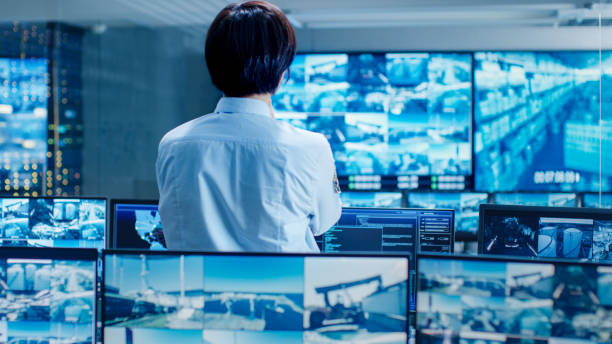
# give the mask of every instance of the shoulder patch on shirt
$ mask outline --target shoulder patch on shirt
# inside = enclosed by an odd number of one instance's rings
[[[334,187],[336,193],[340,194],[341,192],[341,190],[339,182],[337,175],[337,173],[334,169],[333,183]]]

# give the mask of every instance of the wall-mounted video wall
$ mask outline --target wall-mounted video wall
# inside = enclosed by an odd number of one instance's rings
[[[600,126],[600,57],[598,52],[485,52],[463,53],[373,53],[299,54],[290,68],[289,76],[272,100],[278,117],[298,127],[322,133],[327,137],[333,150],[341,185],[346,190],[470,190],[486,192],[509,191],[557,191],[582,192],[611,191],[612,185],[612,134],[612,126],[606,119],[611,116],[612,92],[603,87],[602,121]],[[612,84],[612,53],[606,51],[602,57],[602,85]]]

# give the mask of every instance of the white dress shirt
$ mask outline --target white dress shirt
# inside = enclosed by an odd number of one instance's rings
[[[160,142],[156,167],[160,195],[159,208],[168,249],[176,250],[275,252],[319,252],[313,236],[323,233],[336,223],[341,213],[341,201],[334,185],[335,171],[333,156],[328,142],[323,135],[296,128],[287,123],[275,120],[265,102],[253,99],[225,97],[220,100],[214,113],[197,118],[170,131]]]

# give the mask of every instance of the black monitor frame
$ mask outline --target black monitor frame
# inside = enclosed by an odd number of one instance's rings
[[[109,242],[110,227],[109,216],[109,200],[107,197],[97,196],[73,196],[75,197],[67,196],[41,196],[37,197],[29,196],[20,196],[8,195],[6,196],[0,196],[0,200],[3,199],[24,199],[35,200],[39,199],[58,200],[96,200],[105,202],[105,216],[104,247],[100,249],[108,248]],[[58,247],[58,249],[63,249],[65,248]],[[3,250],[6,247],[2,247]]]
[[[372,211],[438,211],[451,212],[452,216],[451,221],[451,230],[450,253],[454,253],[455,231],[455,218],[456,214],[454,209],[437,209],[415,208],[393,208],[371,207],[343,207],[342,209],[343,213],[345,209],[355,210]],[[419,224],[417,224],[416,231],[417,242],[415,243],[417,246],[417,255],[420,251],[420,229]],[[332,252],[322,252],[322,254],[337,254]],[[387,253],[381,254],[382,256],[392,253]],[[335,227],[337,225],[337,221],[333,226],[331,227]],[[324,232],[321,236],[325,235]]]
[[[140,204],[147,205],[158,205],[160,201],[151,199],[144,200],[132,199],[116,199],[112,198],[109,203],[110,211],[108,230],[107,237],[107,242],[106,249],[117,249],[116,239],[117,235],[116,234],[117,229],[116,216],[116,204],[127,204],[136,205]]]
[[[349,253],[345,254],[331,253],[262,253],[236,252],[209,252],[187,251],[151,251],[120,249],[108,249],[103,251],[100,257],[102,266],[103,274],[106,270],[106,257],[114,255],[126,255],[169,256],[195,256],[210,257],[214,256],[218,257],[222,256],[229,257],[283,257],[306,258],[382,258],[405,259],[407,264],[406,277],[409,282],[409,266],[410,264],[408,255],[394,254],[375,254]],[[105,276],[103,276],[100,288],[101,310],[101,314],[98,323],[101,324],[100,329],[102,342],[104,342],[105,316],[106,295],[105,294]],[[410,288],[406,288],[406,333],[408,340],[410,337],[410,320],[413,312],[410,311],[409,303],[410,297]]]
[[[587,208],[567,207],[554,207],[532,206],[506,205],[490,204],[481,204],[479,211],[478,244],[478,255],[484,255],[485,220],[485,216],[494,213],[501,213],[503,214],[514,213],[520,216],[523,215],[543,217],[555,217],[585,219],[597,219],[612,220],[612,209]],[[546,260],[542,258],[534,257],[538,260]],[[486,255],[489,257],[498,255]],[[577,260],[568,260],[572,262]]]

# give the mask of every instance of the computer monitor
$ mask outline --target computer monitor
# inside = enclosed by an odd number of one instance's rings
[[[288,80],[282,84],[272,100],[277,117],[298,127],[325,134],[333,151],[340,183],[343,189],[357,190],[370,189],[465,189],[471,187],[472,165],[471,133],[472,81],[472,55],[468,53],[327,53],[323,54],[298,54],[292,64]]]
[[[68,247],[77,248],[96,248],[101,249],[105,247],[106,227],[106,198],[74,198],[48,197],[34,198],[4,197],[0,200],[0,246]]]
[[[346,207],[366,207],[401,208],[403,205],[403,196],[401,192],[344,192],[340,194],[343,206]]]
[[[322,235],[315,238],[321,251],[327,253],[363,253],[398,254],[407,255],[410,259],[410,288],[414,291],[415,265],[415,259],[417,252],[431,252],[452,253],[454,238],[454,210],[396,209],[368,208],[343,208],[341,218],[332,228]],[[410,292],[410,309],[415,310],[415,302],[414,293]]]
[[[607,86],[600,95],[600,78],[606,86],[612,79],[612,52],[603,52],[602,68],[598,51],[569,52],[541,52],[478,52],[474,54],[474,131],[475,189],[481,191],[598,191],[602,186],[606,192],[612,184],[612,176],[606,172],[602,176],[599,172],[612,170],[611,159],[600,159],[600,154],[605,157],[612,152],[612,142],[607,134],[612,128],[609,111],[604,111],[600,120],[600,97],[606,110],[610,105],[611,96]]]
[[[0,342],[5,343],[60,343],[75,344],[96,343],[96,284],[98,253],[97,249],[72,249],[17,247],[1,247],[0,252],[0,283],[2,287],[0,294]]]
[[[418,259],[417,343],[570,343],[574,344],[609,343],[612,337],[610,322],[612,318],[612,265],[582,262],[522,259],[505,257],[449,256],[421,255]]]
[[[277,254],[235,254],[158,251],[104,251],[103,322],[104,342],[116,344],[195,343],[221,344],[366,342],[371,343],[408,343],[408,321],[407,286],[408,258],[404,256]]]
[[[612,208],[612,194],[608,193],[601,194],[601,200],[599,193],[584,193],[582,201],[582,206],[588,208]]]
[[[44,58],[0,58],[0,129],[0,150],[2,154],[0,168],[0,178],[3,182],[0,194],[11,195],[15,194],[39,196],[43,195],[43,185],[47,176],[43,175],[47,165],[48,135],[48,95],[49,83],[48,60]]]
[[[493,197],[494,204],[513,205],[539,206],[560,207],[577,207],[577,195],[574,193],[546,193],[530,192],[528,193],[495,193]]]
[[[480,207],[479,241],[479,252],[483,254],[534,257],[547,257],[581,259],[600,261],[612,261],[612,209],[566,208],[517,206],[492,205],[487,204]]]
[[[131,249],[145,249],[162,250],[166,249],[166,245],[157,200],[127,200],[111,199],[111,228],[109,238],[110,248]]]
[[[408,206],[412,208],[439,209],[455,209],[455,239],[461,241],[471,241],[475,242],[477,240],[478,222],[478,213],[480,204],[487,203],[489,195],[486,193],[465,193],[445,192],[427,193],[429,192],[419,193],[408,193]]]

